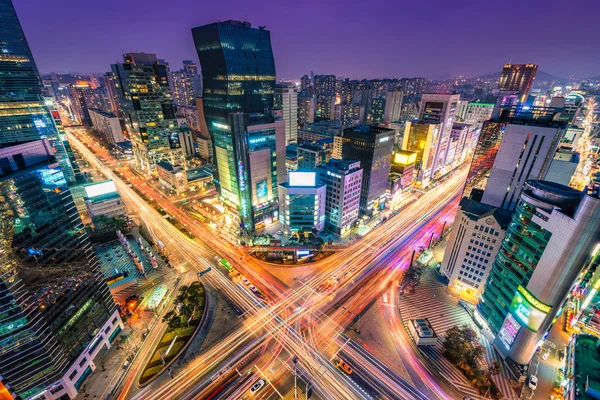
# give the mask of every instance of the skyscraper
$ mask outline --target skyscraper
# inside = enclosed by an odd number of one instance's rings
[[[510,210],[514,209],[525,181],[531,179],[545,179],[560,140],[566,130],[566,123],[557,121],[539,122],[528,120],[524,121],[512,119],[507,121],[502,140],[489,173],[481,201],[490,205]]]
[[[53,148],[58,160],[70,184],[74,182],[74,173],[67,154],[62,138],[58,137],[54,119],[45,104],[42,94],[42,85],[37,68],[15,10],[10,0],[1,0],[0,5],[0,105],[2,111],[0,115],[0,148],[20,143],[47,138]]]
[[[532,180],[526,182],[509,226],[494,263],[478,308],[492,330],[497,335],[495,341],[496,347],[517,364],[525,365],[529,362],[545,332],[550,328],[566,296],[585,262],[600,238],[600,200],[597,192],[584,193],[562,185],[545,181]]]
[[[166,160],[174,164],[179,164],[182,156],[181,150],[170,139],[172,131],[177,128],[174,105],[168,77],[168,66],[165,62],[158,59],[155,54],[139,53],[123,54],[124,62],[112,65],[112,71],[115,76],[119,101],[125,122],[131,138],[134,156],[138,167],[145,172],[149,172],[157,161]]]
[[[274,108],[281,109],[283,118],[285,125],[285,145],[297,142],[298,124],[298,92],[297,87],[293,84],[275,84],[274,103]]]
[[[391,163],[391,159],[394,141],[394,130],[375,126],[357,126],[357,127],[345,130],[343,134],[343,159],[354,160],[360,161],[363,172],[360,201],[360,211],[365,214],[369,214],[378,209],[384,207]]]
[[[501,72],[498,87],[501,91],[511,91],[518,92],[526,96],[530,91],[532,87],[534,78],[538,68],[537,64],[505,64]]]
[[[265,110],[272,110],[275,81],[275,67],[269,31],[263,28],[252,28],[250,23],[230,20],[193,28],[192,33],[202,70],[203,82],[203,107],[204,115],[213,143],[216,168],[214,178],[220,198],[241,226],[252,230],[277,217],[277,186],[285,180],[285,125],[283,120],[273,121],[272,117],[264,115]]]
[[[53,398],[64,396],[75,397],[83,380],[95,368],[93,359],[104,346],[109,347],[111,342],[122,327],[118,312],[106,285],[63,174],[47,140],[37,140],[0,149],[0,311],[0,393],[5,386],[13,395],[28,398],[51,388]]]

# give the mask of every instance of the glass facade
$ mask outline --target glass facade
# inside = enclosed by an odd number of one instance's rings
[[[114,310],[114,303],[102,276],[99,266],[63,175],[50,151],[48,141],[36,141],[0,150],[0,285],[0,374],[4,384],[9,384],[12,391],[24,397],[35,393],[60,376],[86,347]]]
[[[471,193],[474,189],[478,189],[482,191],[485,187],[491,169],[493,165],[506,128],[506,123],[502,122],[488,120],[484,123],[475,149],[467,178],[463,196],[470,197]]]
[[[76,180],[63,143],[57,136],[57,128],[42,95],[42,85],[36,65],[11,0],[0,0],[0,147],[5,147],[19,143],[48,138],[70,184]]]
[[[203,111],[213,144],[216,168],[214,175],[214,180],[221,199],[239,217],[241,226],[252,230],[258,221],[268,218],[268,214],[277,209],[277,164],[276,133],[273,124],[263,129],[248,129],[253,125],[268,125],[274,120],[261,115],[274,106],[275,67],[269,31],[262,28],[252,28],[248,22],[225,21],[191,29],[201,65],[203,81]],[[259,163],[265,171],[258,174],[263,177],[254,182]]]
[[[487,321],[494,333],[498,333],[507,315],[517,287],[521,285],[526,287],[550,239],[552,233],[532,221],[532,216],[536,214],[536,207],[521,199],[516,208],[505,236],[502,242],[486,284],[485,289],[478,307],[482,315]]]

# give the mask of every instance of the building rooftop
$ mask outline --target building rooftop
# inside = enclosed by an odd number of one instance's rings
[[[112,118],[117,118],[117,116],[111,113],[108,113],[102,110],[95,108],[90,108],[88,111],[96,113],[105,117]]]
[[[600,350],[597,344],[599,339],[590,335],[579,335],[576,337],[575,350],[575,363],[574,378],[575,390],[580,394],[575,398],[583,400],[596,400],[600,399]]]
[[[191,182],[195,180],[200,179],[212,178],[213,174],[211,168],[204,166],[203,167],[195,168],[186,170],[186,174],[187,176],[188,182]]]
[[[510,222],[512,216],[512,212],[470,199],[466,197],[463,197],[460,202],[460,208],[465,212],[477,217],[477,219],[483,218],[487,216],[493,216],[502,228],[507,227]]]

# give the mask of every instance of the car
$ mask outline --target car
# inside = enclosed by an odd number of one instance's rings
[[[242,281],[245,285],[249,285],[250,283],[248,279],[244,277],[242,277],[241,281],[242,279]]]
[[[261,379],[258,381],[251,387],[250,392],[251,393],[253,394],[257,392],[264,386],[265,382],[265,381]]]
[[[545,350],[542,354],[541,356],[542,360],[547,360],[549,356],[550,352],[547,350]]]
[[[280,229],[280,231],[277,231],[276,234],[280,236],[284,234],[283,233]]]
[[[533,391],[537,388],[538,379],[535,375],[531,375],[528,384],[529,388]]]
[[[557,358],[559,362],[562,362],[564,359],[565,354],[563,350],[559,350],[557,353]]]
[[[342,360],[339,360],[336,365],[338,367],[347,374],[350,375],[353,373],[351,366]]]
[[[249,288],[251,291],[255,293],[259,291],[258,290],[254,285],[250,285]]]

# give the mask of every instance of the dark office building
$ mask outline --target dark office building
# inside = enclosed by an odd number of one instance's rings
[[[220,198],[238,220],[241,226],[251,230],[277,217],[277,186],[285,180],[285,126],[282,120],[275,122],[272,117],[264,115],[265,111],[273,108],[275,77],[275,67],[269,32],[264,27],[252,28],[250,23],[230,20],[192,28],[192,34],[201,65],[203,81],[203,111],[213,145],[215,165],[214,178]]]
[[[499,82],[498,88],[503,91],[510,91],[519,92],[525,95],[529,93],[532,87],[534,78],[538,67],[536,64],[505,64],[502,70]]]
[[[72,398],[76,395],[80,384],[94,368],[93,360],[104,345],[108,346],[122,325],[96,259],[63,174],[47,140],[39,140],[0,149],[0,379],[0,393],[5,388],[15,396],[27,398],[51,387],[53,399],[65,395]]]
[[[358,126],[354,128],[346,129],[343,134],[343,144],[342,153],[343,159],[359,160],[363,171],[360,201],[360,211],[364,214],[371,214],[374,210],[383,208],[385,201],[386,190],[388,183],[388,178],[391,166],[391,157],[393,148],[395,131],[391,129],[374,126]]]

